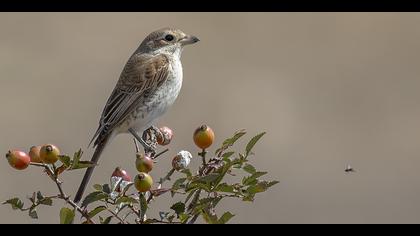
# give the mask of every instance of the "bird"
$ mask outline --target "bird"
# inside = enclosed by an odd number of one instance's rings
[[[347,165],[345,169],[345,171],[346,173],[355,172],[354,168],[353,168],[349,165]]]
[[[80,185],[74,199],[75,204],[80,201],[95,167],[99,159],[105,148],[115,136],[124,133],[130,133],[142,144],[146,151],[152,149],[138,134],[143,132],[152,126],[157,119],[162,116],[175,101],[181,89],[183,78],[183,71],[181,61],[181,55],[185,46],[194,44],[200,41],[195,35],[189,35],[178,29],[166,27],[155,31],[146,36],[125,64],[116,85],[107,101],[100,118],[99,125],[89,145],[90,146],[93,141],[95,150],[91,160],[92,166],[87,169]]]

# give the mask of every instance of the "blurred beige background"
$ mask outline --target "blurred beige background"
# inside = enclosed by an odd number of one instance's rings
[[[156,178],[169,167],[169,158],[182,148],[197,153],[191,138],[193,130],[201,123],[208,123],[216,132],[218,144],[237,129],[246,128],[250,136],[264,130],[269,132],[256,147],[255,166],[270,173],[267,178],[281,180],[280,184],[257,198],[254,204],[232,201],[227,201],[222,207],[237,214],[231,223],[420,223],[420,92],[420,14],[411,13],[146,13],[0,13],[0,150],[5,153],[9,148],[26,149],[34,144],[55,143],[66,153],[72,153],[80,147],[85,149],[96,128],[101,111],[127,59],[146,35],[156,29],[167,26],[177,27],[200,38],[200,43],[186,49],[183,54],[184,84],[181,94],[174,106],[158,124],[172,127],[176,136],[166,160],[162,159],[153,174]],[[13,171],[5,161],[0,166],[0,201],[15,196],[23,197],[40,188],[46,194],[57,191],[47,177],[40,175],[40,169],[31,168],[23,172]],[[116,138],[102,157],[91,184],[106,181],[114,167],[119,164],[134,174],[132,139],[127,134]],[[7,206],[0,206],[0,223],[58,223],[59,204],[55,207],[39,209],[40,221],[31,220],[26,214],[13,211]],[[81,170],[79,175],[63,175],[65,191],[74,193],[83,175]],[[349,163],[358,171],[353,174],[344,174],[344,167]],[[167,207],[170,198],[154,203],[153,207]],[[90,148],[84,157],[89,159],[92,152]]]

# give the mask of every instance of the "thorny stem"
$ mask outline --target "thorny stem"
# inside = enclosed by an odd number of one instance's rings
[[[59,180],[57,175],[55,172],[56,167],[53,164],[53,170],[47,165],[46,164],[36,163],[31,162],[30,165],[46,168],[44,169],[55,183],[59,191],[59,195],[56,197],[63,200],[67,203],[73,207],[85,218],[93,223],[94,223],[90,218],[86,210],[84,210],[68,197],[64,192],[62,186],[62,181]]]

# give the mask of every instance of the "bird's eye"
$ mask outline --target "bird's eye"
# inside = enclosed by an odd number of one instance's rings
[[[174,36],[170,34],[169,34],[165,36],[165,40],[170,42],[171,41],[175,40],[174,39]]]

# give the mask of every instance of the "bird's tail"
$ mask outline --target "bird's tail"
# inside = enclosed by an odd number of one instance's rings
[[[91,177],[95,166],[94,166],[87,168],[87,169],[84,176],[82,181],[76,194],[74,200],[75,203],[78,203],[81,199]],[[104,140],[98,144],[92,157],[91,162],[95,164],[96,165],[108,141],[108,138],[104,138],[106,139]]]

